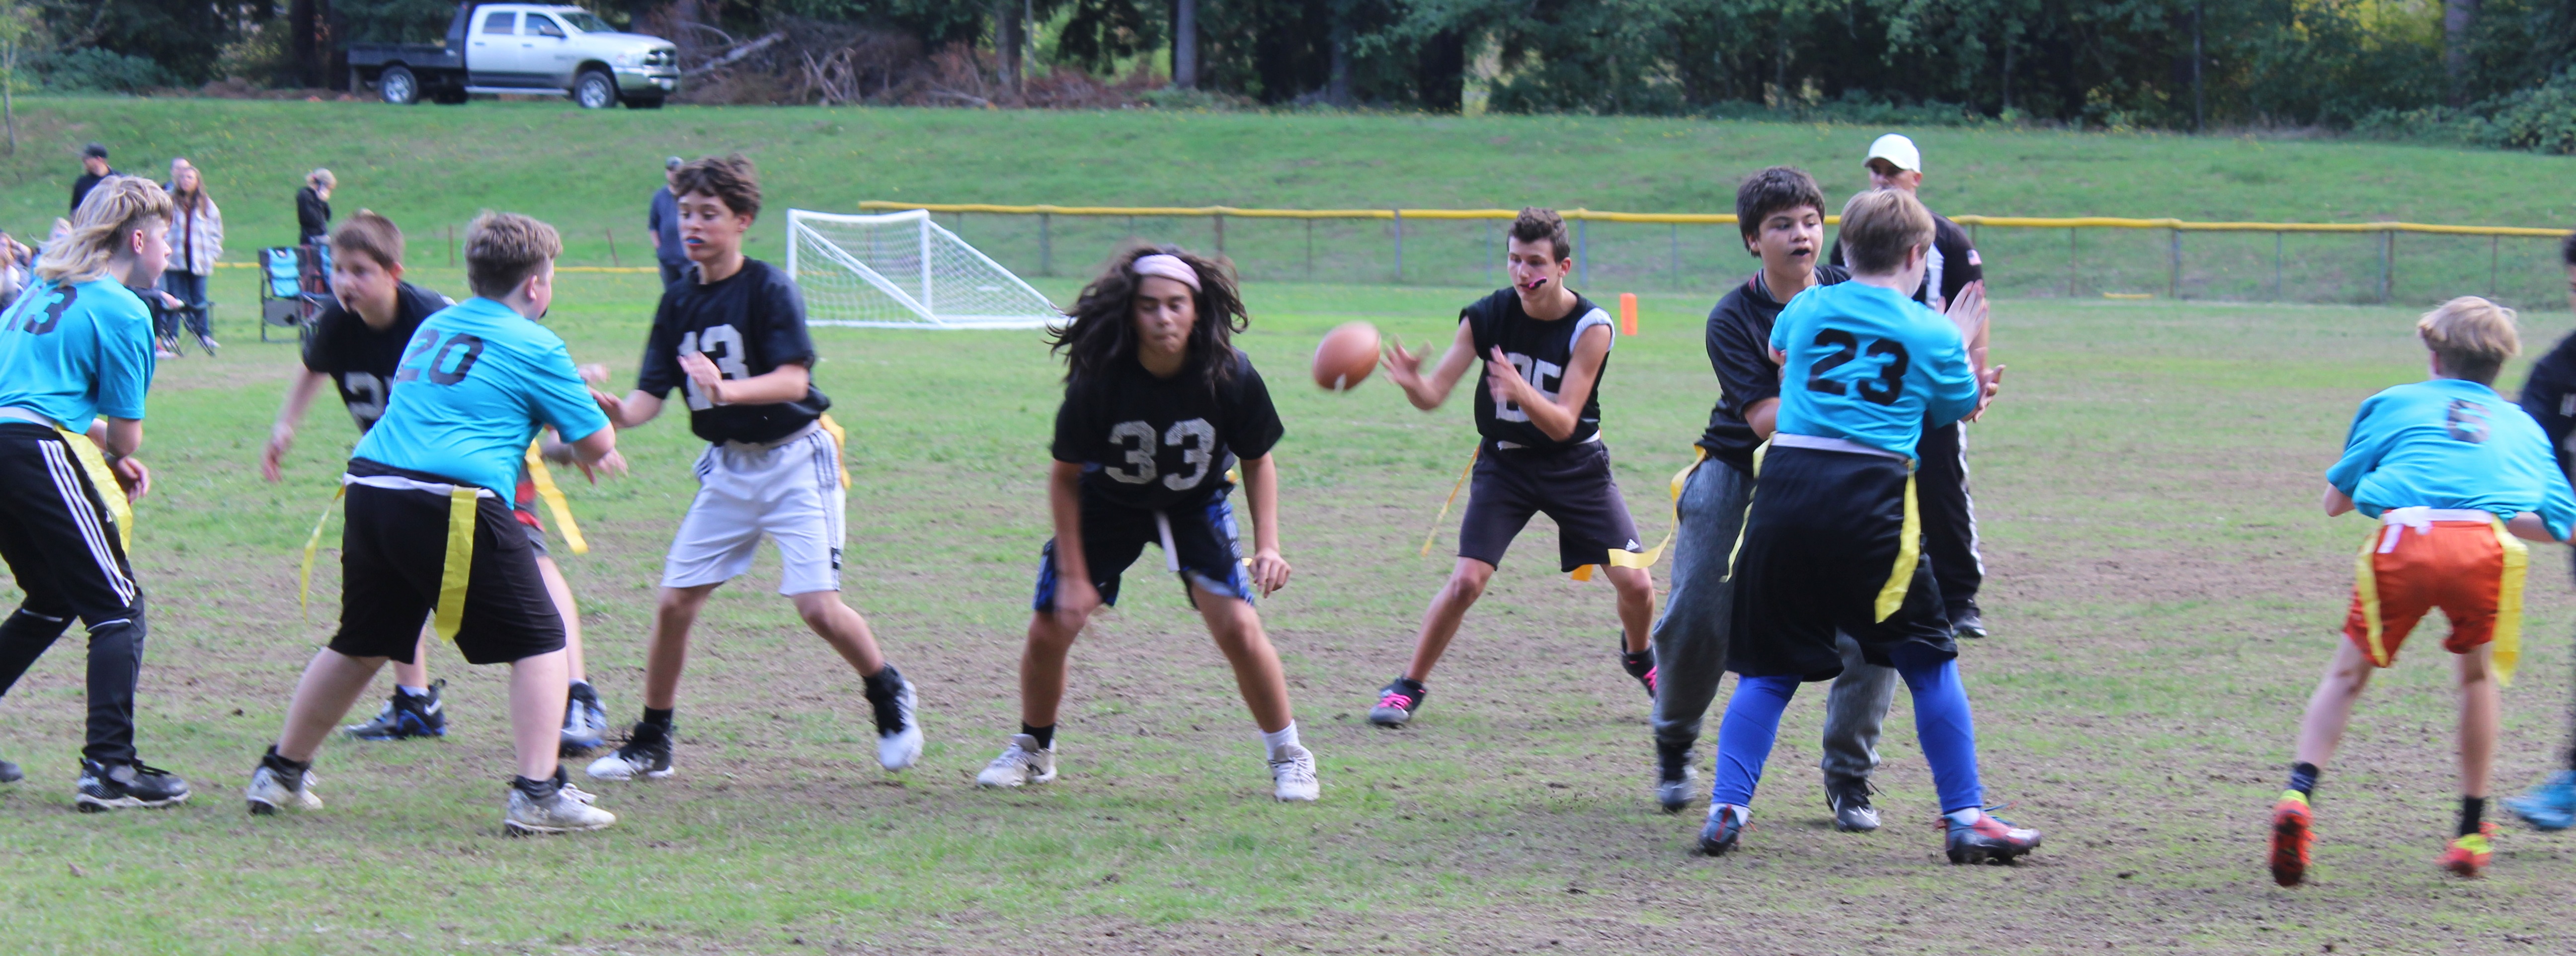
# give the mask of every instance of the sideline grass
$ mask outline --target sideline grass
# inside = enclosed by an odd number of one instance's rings
[[[146,445],[161,488],[142,508],[136,548],[155,617],[140,717],[143,754],[196,780],[199,798],[177,811],[81,817],[67,801],[80,712],[80,642],[67,638],[0,707],[0,748],[32,776],[0,790],[0,934],[38,952],[138,943],[167,952],[1387,951],[1876,951],[2531,952],[2576,948],[2576,838],[2507,831],[2490,879],[2452,882],[2431,865],[2452,808],[2445,668],[2425,636],[2377,683],[2323,792],[2319,885],[2285,893],[2262,878],[2258,843],[2302,699],[2331,649],[2359,524],[2316,517],[2313,492],[2358,398],[2421,373],[2402,310],[2003,302],[1996,321],[2011,393],[1974,439],[1996,637],[1968,648],[1991,794],[2050,841],[2024,866],[1960,870],[1940,862],[1926,775],[1901,700],[1886,747],[1885,832],[1833,834],[1814,789],[1820,687],[1792,707],[1744,853],[1717,861],[1689,854],[1697,819],[1652,810],[1644,700],[1613,662],[1608,589],[1545,572],[1553,529],[1536,521],[1433,682],[1438,692],[1413,729],[1389,734],[1364,725],[1366,697],[1405,657],[1412,623],[1449,562],[1413,550],[1473,437],[1464,407],[1417,414],[1381,382],[1335,397],[1302,384],[1303,356],[1328,326],[1363,316],[1410,340],[1439,336],[1469,289],[1267,286],[1251,289],[1258,324],[1242,341],[1268,375],[1289,429],[1280,453],[1292,587],[1264,606],[1326,787],[1320,805],[1271,804],[1250,723],[1193,615],[1149,567],[1131,576],[1128,602],[1076,650],[1061,783],[1023,793],[977,793],[970,777],[1013,727],[1013,669],[1044,512],[1039,486],[1058,373],[1029,334],[822,330],[819,380],[853,434],[850,595],[922,690],[931,750],[921,768],[894,780],[874,768],[857,685],[772,593],[774,557],[712,602],[680,707],[679,778],[595,789],[625,823],[582,839],[502,840],[497,818],[506,760],[500,674],[433,651],[459,731],[441,743],[325,747],[321,813],[258,821],[242,815],[237,791],[336,605],[337,570],[318,573],[315,621],[297,621],[293,555],[352,436],[334,409],[318,409],[280,487],[260,484],[253,465],[293,350],[234,338],[221,358],[165,362]],[[563,562],[583,603],[593,676],[619,722],[635,715],[643,632],[661,552],[688,496],[686,427],[668,419],[623,436],[634,477],[570,494],[596,550]],[[1603,398],[1620,479],[1647,533],[1668,527],[1662,483],[1686,459],[1713,390],[1699,346],[1700,298],[1647,297],[1642,336],[1621,341]],[[2563,549],[2535,549],[2528,667],[2509,693],[2499,791],[2528,782],[2563,744],[2570,614]],[[652,289],[642,277],[571,275],[553,320],[579,355],[631,376]],[[2554,317],[2527,331],[2536,349],[2565,331]]]

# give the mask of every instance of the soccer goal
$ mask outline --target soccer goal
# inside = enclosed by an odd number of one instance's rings
[[[1064,315],[1050,300],[919,210],[877,215],[850,215],[789,210],[787,267],[803,293],[811,325],[857,327],[932,328],[1032,328],[1060,321]]]

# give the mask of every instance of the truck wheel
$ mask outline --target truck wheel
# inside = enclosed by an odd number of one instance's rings
[[[604,109],[616,105],[618,98],[614,82],[607,73],[596,70],[582,72],[577,78],[574,87],[574,99],[584,109]]]
[[[396,105],[411,105],[417,103],[419,96],[419,85],[413,73],[403,66],[392,66],[383,70],[378,79],[379,95],[385,103]]]
[[[625,106],[631,109],[648,110],[658,110],[664,106],[665,98],[660,96],[638,97],[627,98],[623,101]]]

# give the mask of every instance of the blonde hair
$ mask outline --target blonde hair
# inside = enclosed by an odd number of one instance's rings
[[[343,258],[353,255],[364,256],[389,269],[401,266],[405,249],[403,233],[387,218],[368,209],[361,209],[336,229],[327,240],[334,255]]]
[[[2504,362],[2520,352],[2516,311],[2480,297],[2464,296],[2451,299],[2421,317],[2415,326],[2420,339],[2439,362],[2442,373],[2491,386]]]
[[[336,188],[336,176],[326,168],[317,168],[308,174],[307,181],[308,186],[323,188]]]
[[[181,200],[181,204],[202,210],[211,204],[211,198],[206,194],[203,172],[192,164],[188,159],[182,157],[171,159],[171,172],[170,191],[175,200]],[[196,174],[196,184],[193,190],[184,190],[179,187],[182,169]]]
[[[35,269],[39,278],[67,285],[91,281],[105,274],[119,254],[128,248],[128,237],[137,232],[156,233],[171,220],[174,206],[168,193],[146,178],[122,175],[105,178],[94,187],[74,213],[71,231],[61,239],[50,242]]]
[[[1935,234],[1932,215],[1912,194],[1898,188],[1859,193],[1851,198],[1842,210],[1838,234],[1846,260],[1854,273],[1877,275],[1891,273],[1902,267],[1907,250],[1931,243]]]
[[[465,244],[466,269],[469,286],[476,295],[497,299],[503,298],[558,257],[563,249],[558,232],[546,223],[521,214],[484,211],[470,225]]]

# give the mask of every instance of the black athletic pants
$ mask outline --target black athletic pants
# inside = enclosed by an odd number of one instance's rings
[[[1927,424],[1918,443],[1916,481],[1923,547],[1944,602],[1946,617],[1955,623],[1975,608],[1984,570],[1979,547],[1965,455],[1964,422],[1940,426]]]
[[[26,423],[0,422],[0,553],[27,599],[0,627],[0,696],[5,693],[78,617],[89,631],[87,736],[83,756],[101,763],[133,761],[134,700],[146,635],[142,595],[106,507],[66,442],[51,429]]]

